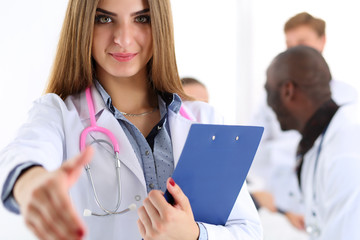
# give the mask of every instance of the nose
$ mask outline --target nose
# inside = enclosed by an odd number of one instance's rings
[[[123,22],[117,26],[114,33],[114,42],[123,48],[127,48],[131,43],[133,39],[133,32],[131,27],[129,23]]]

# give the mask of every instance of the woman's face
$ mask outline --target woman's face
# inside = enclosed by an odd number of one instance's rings
[[[93,37],[92,55],[96,62],[96,69],[98,76],[110,76],[118,78],[125,78],[134,76],[141,72],[146,74],[146,66],[152,56],[152,37],[149,8],[147,0],[100,0],[97,9],[96,13]]]

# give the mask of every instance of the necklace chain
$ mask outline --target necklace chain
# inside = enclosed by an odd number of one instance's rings
[[[143,116],[149,114],[153,113],[154,112],[159,108],[157,107],[155,107],[151,110],[146,112],[135,114],[123,112],[120,111],[120,113],[124,115],[124,116],[133,117]]]

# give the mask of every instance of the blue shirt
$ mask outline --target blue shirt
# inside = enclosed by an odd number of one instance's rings
[[[171,176],[174,170],[174,162],[172,150],[172,145],[167,117],[167,112],[168,108],[175,112],[179,112],[181,105],[181,101],[178,95],[164,93],[158,95],[159,108],[161,119],[154,127],[146,138],[142,134],[137,127],[127,120],[121,112],[113,106],[111,98],[101,85],[96,80],[95,85],[103,99],[108,109],[112,112],[122,128],[131,144],[141,166],[142,166],[148,192],[154,189],[158,189],[165,192],[167,179]]]

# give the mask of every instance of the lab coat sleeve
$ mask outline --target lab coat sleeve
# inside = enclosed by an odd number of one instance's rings
[[[324,213],[321,240],[334,239],[360,239],[360,230],[359,226],[360,218],[360,209],[359,205],[360,201],[360,173],[360,155],[350,154],[345,153],[332,159],[321,159],[326,161],[324,171],[319,184],[323,188],[319,190],[324,192],[323,202],[318,203],[319,207],[322,208]]]
[[[249,194],[245,183],[244,183],[232,210],[227,221],[225,226],[214,225],[210,224],[204,223],[208,233],[208,239],[211,240],[215,239],[238,240],[250,240],[263,239],[262,228],[257,211],[251,198]]]
[[[36,101],[34,103],[28,114],[28,119],[19,129],[14,140],[0,152],[0,192],[3,193],[4,185],[11,171],[22,164],[30,162],[43,166],[49,170],[53,170],[60,166],[62,162],[64,150],[64,138],[62,108],[65,107],[64,102],[56,95],[52,94],[48,94]]]

